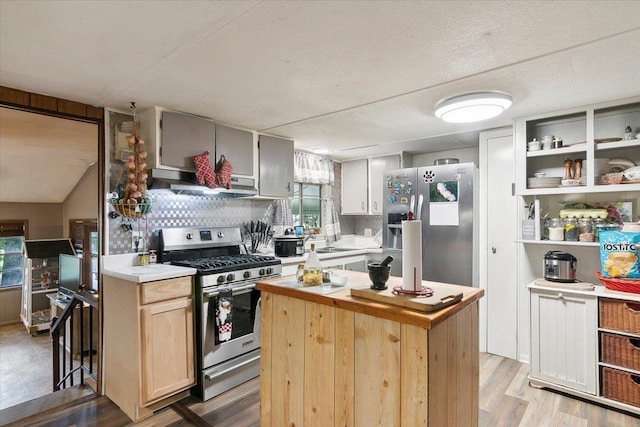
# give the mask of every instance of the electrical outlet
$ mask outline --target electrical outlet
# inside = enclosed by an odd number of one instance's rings
[[[144,247],[142,233],[138,231],[131,231],[131,249],[135,250],[137,252],[143,248]]]
[[[368,228],[365,228],[364,231],[364,236],[369,237],[373,236],[372,235],[372,229]]]

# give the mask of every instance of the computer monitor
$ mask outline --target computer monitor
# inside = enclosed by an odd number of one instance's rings
[[[59,254],[59,268],[58,272],[59,284],[59,292],[67,297],[72,297],[75,292],[78,292],[82,283],[82,258],[73,255],[63,254]]]

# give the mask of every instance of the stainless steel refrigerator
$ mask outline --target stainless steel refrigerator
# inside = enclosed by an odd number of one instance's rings
[[[385,171],[383,182],[384,205],[383,210],[383,253],[394,257],[391,274],[395,276],[402,276],[402,221],[406,219],[410,210],[416,219],[422,221],[422,276],[426,280],[472,286],[478,286],[478,256],[477,189],[477,169],[473,163],[454,164],[431,166]]]

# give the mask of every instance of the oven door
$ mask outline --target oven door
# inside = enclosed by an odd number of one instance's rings
[[[218,299],[220,292],[220,288],[203,289],[202,326],[201,333],[202,345],[201,352],[202,368],[208,368],[256,349],[260,348],[260,292],[255,289],[255,283],[244,283],[231,288],[232,293],[231,328],[231,336],[229,340],[225,341],[220,340],[220,332],[216,321],[217,317],[216,309],[218,305]]]

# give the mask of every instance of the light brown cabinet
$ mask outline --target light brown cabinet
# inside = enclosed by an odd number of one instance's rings
[[[192,281],[191,277],[182,277],[143,283],[135,283],[105,275],[103,283],[104,321],[104,378],[106,395],[113,401],[134,421],[150,416],[153,412],[185,396],[195,383]]]
[[[260,385],[260,425],[269,426],[478,426],[479,351],[478,346],[478,299],[483,292],[475,288],[447,285],[465,292],[463,301],[451,309],[433,313],[424,313],[358,298],[351,297],[348,289],[325,295],[279,286],[273,281],[256,284],[261,291],[261,315],[262,335]],[[368,277],[365,273],[348,272],[349,285],[368,287]],[[389,286],[397,285],[401,278],[390,278]]]

